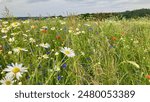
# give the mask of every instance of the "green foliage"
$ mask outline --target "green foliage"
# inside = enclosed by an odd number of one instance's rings
[[[129,19],[133,18],[148,17],[150,16],[150,9],[140,9],[138,10],[129,11],[121,12],[107,13],[93,13],[89,14],[91,13],[83,14],[79,15],[81,19],[93,19],[91,20],[96,19],[102,20],[114,17],[117,17],[119,19],[123,19],[124,18]]]
[[[72,16],[66,18],[54,18],[34,19],[30,19],[25,21],[21,20],[0,20],[0,45],[2,45],[0,56],[0,80],[7,74],[3,71],[10,63],[21,63],[27,68],[28,72],[23,74],[19,81],[16,81],[15,84],[18,84],[20,82],[25,85],[49,84],[54,85],[56,84],[61,85],[97,85],[95,84],[102,85],[123,85],[143,85],[150,84],[148,79],[144,77],[150,74],[150,22],[147,18],[135,19],[130,19],[128,20],[124,19],[120,20],[117,18],[106,19],[101,21],[99,20],[90,20],[82,19]],[[60,51],[62,47],[67,47],[72,49],[75,53],[75,57],[67,57]],[[18,47],[23,48],[28,51],[24,51],[20,49],[20,53],[15,53],[14,48]],[[50,48],[44,48],[39,45],[42,43],[46,43],[50,44]]]

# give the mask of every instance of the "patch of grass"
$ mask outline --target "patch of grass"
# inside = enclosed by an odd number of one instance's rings
[[[27,68],[27,72],[21,74],[23,75],[18,80],[15,75],[12,76],[14,81],[13,84],[17,84],[21,82],[22,84],[27,85],[47,84],[56,85],[91,85],[95,84],[102,85],[123,85],[145,85],[150,84],[148,79],[145,78],[145,76],[150,74],[150,21],[147,19],[116,20],[110,19],[103,21],[97,21],[83,20],[73,17],[63,19],[55,18],[49,18],[42,20],[34,20],[30,19],[25,21],[17,20],[6,20],[8,21],[1,20],[0,23],[0,73],[1,71],[0,78],[1,79],[8,75],[8,71],[3,71],[12,63],[16,63],[23,64],[23,66]],[[75,55],[74,57],[69,57],[61,52],[61,48],[65,47],[70,48],[74,51]],[[40,44],[50,45],[50,47],[44,47]]]

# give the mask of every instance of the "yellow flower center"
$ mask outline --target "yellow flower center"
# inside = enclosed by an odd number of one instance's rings
[[[23,49],[19,47],[18,46],[18,50],[21,51]]]
[[[6,85],[10,85],[11,83],[11,81],[10,80],[6,80],[5,83]]]
[[[70,54],[70,51],[67,51],[66,49],[65,53],[66,55]]]
[[[15,66],[12,70],[13,73],[15,74],[19,72],[20,72],[20,68],[16,67]]]

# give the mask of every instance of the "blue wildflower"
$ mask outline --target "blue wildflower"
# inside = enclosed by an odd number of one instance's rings
[[[26,79],[30,79],[30,76],[27,76]]]
[[[67,64],[63,64],[61,67],[65,69],[67,66]]]
[[[58,75],[57,78],[57,79],[59,82],[62,78],[62,76]]]
[[[48,55],[52,52],[49,51],[45,53],[47,54]]]

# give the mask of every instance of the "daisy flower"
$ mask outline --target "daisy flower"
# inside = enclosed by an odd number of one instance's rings
[[[51,30],[55,30],[55,27],[52,27]]]
[[[22,85],[22,82],[19,82],[18,85]]]
[[[12,53],[12,51],[8,51],[8,54],[11,55]]]
[[[47,26],[43,26],[40,30],[41,32],[46,33],[48,31],[48,27]]]
[[[8,41],[11,43],[15,41],[15,38],[13,36],[11,39],[10,37]]]
[[[81,29],[77,28],[76,27],[76,31],[79,31]]]
[[[7,76],[1,80],[0,79],[0,83],[2,83],[2,85],[13,85],[14,82],[12,77],[7,77]]]
[[[60,20],[61,25],[65,25],[66,23],[67,22],[61,21]]]
[[[7,28],[2,28],[1,31],[2,33],[6,33],[10,30]]]
[[[15,36],[19,34],[20,33],[12,33],[9,35]]]
[[[58,56],[60,54],[57,52],[56,51],[55,56]]]
[[[75,55],[74,51],[72,49],[65,47],[63,49],[62,47],[60,51],[66,55],[66,56],[70,57],[74,57]]]
[[[43,26],[42,29],[48,30],[48,27],[47,26]]]
[[[81,31],[81,33],[85,34],[85,31]]]
[[[3,25],[7,25],[8,23],[8,21],[6,21],[2,22]]]
[[[15,48],[13,49],[14,53],[18,53],[18,54],[22,51],[26,52],[29,51],[24,48],[16,47],[18,48]]]
[[[44,54],[42,57],[42,58],[47,59],[49,58],[47,54]]]
[[[29,39],[30,43],[35,43],[36,42],[35,39],[31,38]]]
[[[22,77],[22,74],[25,72],[27,72],[27,68],[22,66],[22,64],[18,64],[16,63],[14,64],[13,62],[12,64],[7,66],[8,67],[3,70],[5,72],[9,72],[5,75],[8,77],[14,78],[14,77],[18,79],[19,81],[20,77]]]
[[[70,33],[72,33],[74,31],[70,29],[69,32]]]
[[[19,22],[14,22],[10,25],[15,28],[21,25],[20,24]]]
[[[1,39],[6,39],[7,37],[7,35],[5,35],[1,37],[3,38]]]
[[[46,44],[42,43],[38,46],[40,46],[44,48],[49,48],[51,46],[47,43],[44,43]]]
[[[26,21],[22,21],[22,23],[27,24],[31,23],[30,22],[29,20],[24,20]]]

